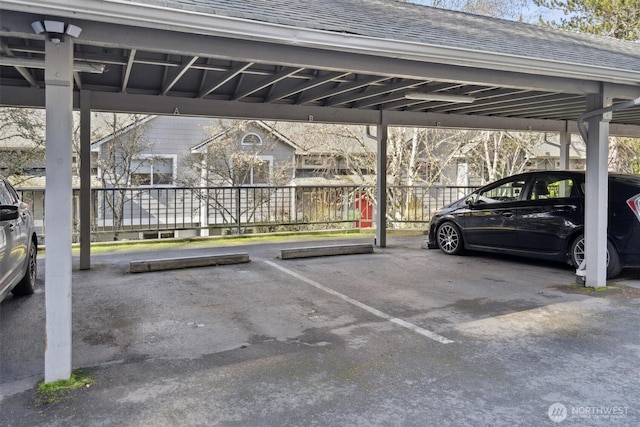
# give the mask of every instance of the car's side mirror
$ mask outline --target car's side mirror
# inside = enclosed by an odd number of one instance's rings
[[[466,199],[466,204],[469,206],[474,206],[472,205],[476,204],[476,198],[473,196],[470,197]]]
[[[19,211],[17,206],[7,205],[0,205],[0,221],[6,221],[15,220],[19,218]]]

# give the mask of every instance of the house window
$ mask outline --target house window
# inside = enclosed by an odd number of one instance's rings
[[[132,162],[131,169],[131,183],[133,186],[154,185],[174,185],[174,169],[175,159],[172,157],[149,157],[151,158],[137,159]]]
[[[329,162],[327,158],[320,156],[307,156],[302,158],[302,168],[309,169],[317,169],[323,167],[327,167]]]
[[[236,176],[235,182],[239,185],[254,185],[267,184],[270,182],[273,159],[270,157],[264,156],[260,156],[258,160],[249,164],[233,168]]]
[[[262,140],[260,136],[254,133],[247,133],[242,139],[241,144],[244,145],[250,145],[254,146],[258,145],[262,145]]]
[[[97,151],[90,151],[90,172],[91,176],[98,176],[98,172],[99,154]],[[73,170],[75,175],[80,175],[80,162],[81,158],[75,153],[72,157],[72,164]]]
[[[92,151],[91,154],[91,175],[93,176],[97,176],[98,174],[99,154],[97,151]]]

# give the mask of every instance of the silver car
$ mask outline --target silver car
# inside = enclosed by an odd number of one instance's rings
[[[15,295],[28,295],[34,292],[37,270],[37,238],[34,228],[33,219],[29,205],[21,201],[16,191],[4,178],[0,177],[0,302],[11,292]]]

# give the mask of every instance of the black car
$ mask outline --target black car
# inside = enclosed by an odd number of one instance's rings
[[[37,238],[34,229],[33,218],[30,211],[29,205],[21,201],[16,191],[4,178],[0,177],[0,302],[10,291],[15,295],[27,295],[33,293],[37,270]]]
[[[471,194],[437,212],[431,220],[429,228],[428,248],[439,248],[447,254],[458,254],[465,250],[505,253],[566,262],[577,267],[584,260],[584,217],[585,173],[576,171],[541,171],[515,175],[484,186]],[[607,277],[612,278],[619,274],[624,267],[640,267],[640,176],[633,175],[609,174],[608,233],[608,254]]]

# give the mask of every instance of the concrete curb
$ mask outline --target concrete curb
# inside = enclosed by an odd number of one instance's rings
[[[151,260],[131,261],[129,273],[138,273],[167,270],[188,268],[223,265],[246,263],[251,262],[248,253],[238,253],[236,254],[229,254],[215,255],[199,256],[175,258],[157,259]]]
[[[280,258],[283,260],[292,259],[313,257],[341,255],[362,254],[373,253],[373,244],[345,244],[343,245],[332,245],[309,247],[286,249],[282,249]]]

